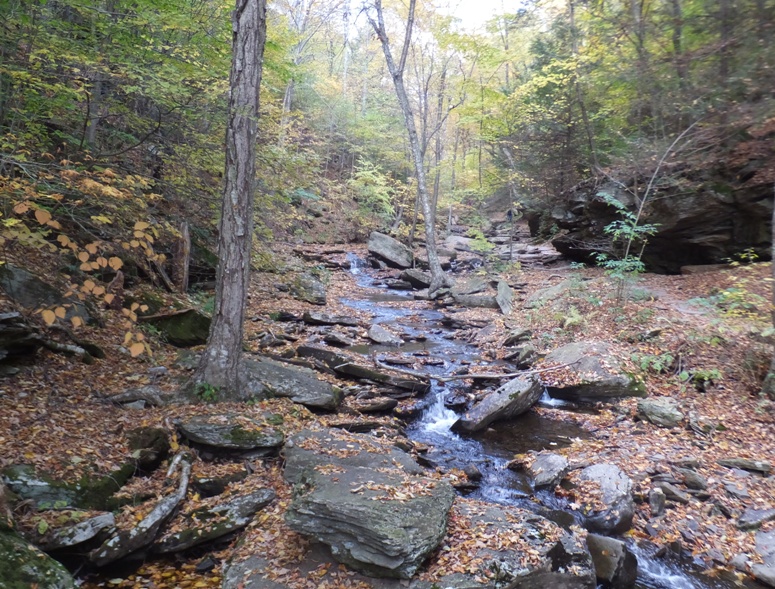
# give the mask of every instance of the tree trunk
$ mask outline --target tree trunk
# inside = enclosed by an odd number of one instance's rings
[[[384,22],[381,0],[376,0],[374,4],[377,21],[369,17],[370,22],[382,45],[388,69],[393,80],[396,93],[404,116],[417,182],[418,200],[423,213],[426,239],[426,247],[431,274],[431,284],[428,292],[432,295],[442,287],[451,285],[449,279],[441,267],[436,249],[435,234],[435,212],[432,208],[428,192],[422,151],[411,106],[404,83],[403,76],[410,43],[416,4],[416,0],[410,0],[406,31],[400,62],[396,64],[393,58]]]
[[[219,263],[217,272],[214,311],[208,342],[194,377],[194,382],[207,384],[222,390],[227,397],[239,398],[243,388],[239,368],[242,346],[245,305],[249,283],[250,254],[253,231],[253,206],[255,182],[255,150],[262,63],[266,34],[266,0],[237,0],[236,8],[232,15],[233,34],[229,110],[226,138],[225,182],[219,227]]]
[[[771,360],[771,365],[762,385],[762,394],[768,396],[771,400],[775,400],[775,351]],[[772,271],[773,279],[775,279],[775,207],[774,205],[772,217],[772,248],[773,252],[772,265]],[[775,281],[771,285],[772,292],[771,297],[772,304],[771,310],[773,325],[775,327]],[[775,186],[772,191],[775,193]]]

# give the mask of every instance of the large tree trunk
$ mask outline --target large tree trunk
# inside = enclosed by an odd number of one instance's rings
[[[775,351],[771,360],[771,365],[762,385],[762,393],[775,401]],[[775,327],[775,206],[774,204],[772,218],[772,248],[773,252],[772,263],[772,268],[773,282],[771,285],[772,291],[771,298],[772,302],[771,311],[773,324]],[[775,186],[773,191],[775,194]]]
[[[377,20],[370,18],[370,22],[382,45],[388,69],[393,80],[396,93],[404,116],[417,182],[418,200],[424,216],[426,247],[431,274],[431,284],[428,292],[432,295],[442,287],[451,285],[449,279],[441,267],[436,249],[435,232],[435,212],[430,201],[423,158],[423,152],[419,139],[411,106],[404,83],[403,77],[413,26],[416,0],[410,0],[406,31],[400,62],[396,64],[393,58],[384,22],[381,0],[376,0],[374,4]]]
[[[198,383],[204,383],[220,389],[226,396],[239,398],[242,387],[239,371],[246,300],[249,283],[250,254],[253,231],[253,207],[255,180],[255,148],[263,52],[266,36],[266,0],[238,0],[233,15],[233,51],[230,84],[229,116],[226,137],[225,183],[219,228],[219,262],[216,280],[215,308],[207,345],[193,380]]]

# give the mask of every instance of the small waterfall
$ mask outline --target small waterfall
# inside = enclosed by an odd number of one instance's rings
[[[451,432],[450,427],[458,420],[458,415],[452,410],[446,407],[444,403],[445,390],[442,386],[435,385],[430,393],[434,395],[434,402],[426,409],[421,420],[421,426],[424,430],[440,434],[456,435]]]
[[[652,553],[634,544],[630,544],[629,548],[638,559],[638,587],[645,589],[699,589],[713,586],[706,582],[700,583],[690,576],[677,565],[655,557]]]

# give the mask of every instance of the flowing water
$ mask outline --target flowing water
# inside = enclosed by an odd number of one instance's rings
[[[445,469],[475,465],[482,475],[479,486],[471,490],[469,496],[482,500],[517,506],[536,511],[562,525],[577,523],[571,513],[563,510],[563,503],[547,491],[534,492],[528,478],[505,467],[514,454],[535,450],[554,450],[570,444],[573,439],[590,437],[586,431],[571,422],[543,417],[531,412],[472,436],[462,436],[450,430],[459,415],[444,402],[451,396],[465,395],[467,386],[461,381],[440,382],[434,379],[422,413],[407,429],[408,437],[431,448],[424,457],[429,466],[439,466]],[[433,376],[447,376],[471,363],[483,366],[492,364],[481,357],[476,347],[453,340],[450,331],[441,325],[442,313],[431,309],[419,310],[410,308],[406,303],[412,300],[410,293],[391,291],[380,287],[370,276],[364,261],[350,254],[351,272],[367,293],[364,299],[342,299],[343,303],[352,308],[369,312],[373,317],[372,322],[391,326],[409,342],[399,348],[375,345],[354,346],[349,350],[366,355],[395,354],[413,355],[432,360],[423,370]],[[685,565],[663,558],[656,557],[653,550],[632,544],[631,548],[638,558],[639,566],[637,589],[729,589],[740,586],[732,581],[709,578]],[[574,410],[569,404],[545,394],[538,403],[546,407]]]

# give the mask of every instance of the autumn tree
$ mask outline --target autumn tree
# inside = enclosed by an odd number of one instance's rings
[[[404,74],[411,41],[415,14],[416,0],[410,0],[403,45],[398,63],[395,62],[385,24],[384,14],[381,0],[375,0],[367,14],[370,23],[381,44],[387,65],[403,115],[417,183],[418,198],[424,217],[426,247],[431,274],[431,283],[429,289],[431,295],[441,288],[451,284],[449,279],[441,267],[437,252],[435,238],[435,213],[428,191],[424,161],[424,151],[421,145],[415,122],[414,115],[404,82]]]
[[[242,388],[240,367],[246,299],[248,294],[251,244],[253,235],[253,206],[255,182],[256,136],[263,54],[266,37],[266,0],[238,0],[232,16],[233,32],[229,109],[226,137],[225,183],[221,208],[218,245],[219,257],[213,318],[206,348],[194,377],[194,382],[223,390],[231,396],[238,397]]]

